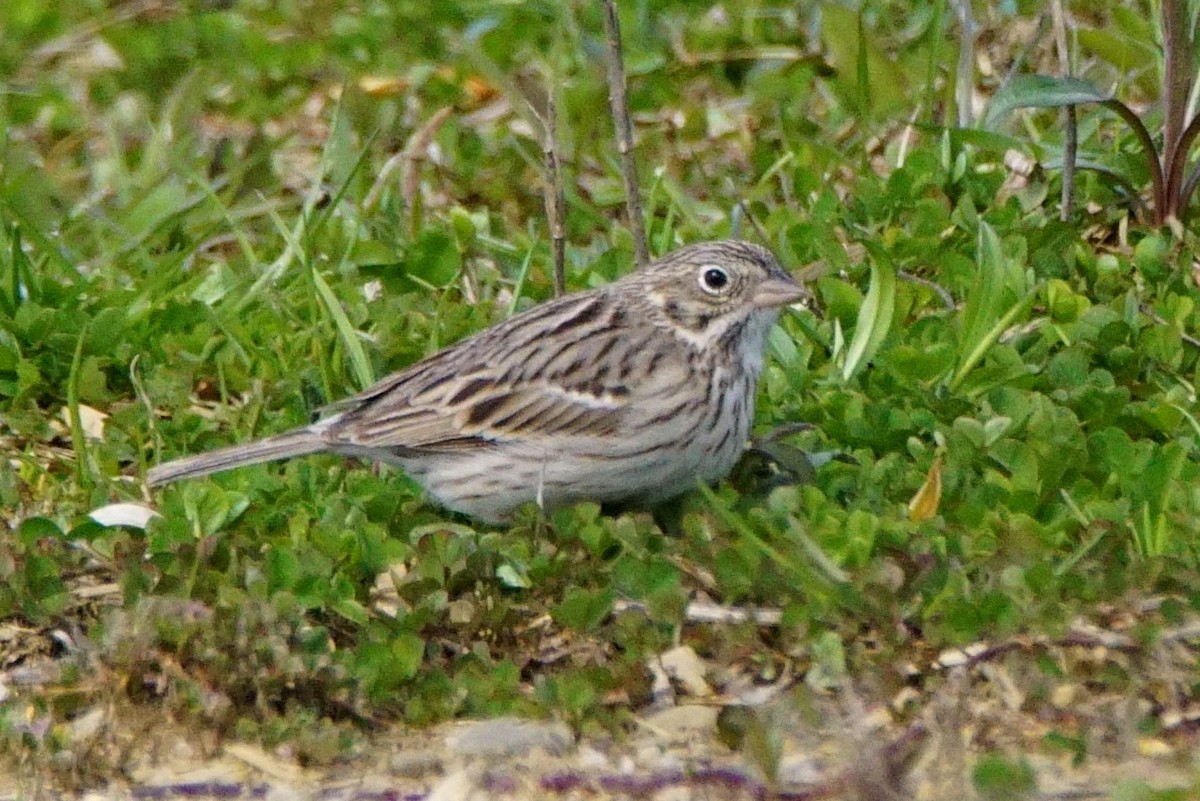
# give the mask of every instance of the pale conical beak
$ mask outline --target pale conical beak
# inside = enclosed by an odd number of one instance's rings
[[[776,275],[765,280],[757,286],[751,299],[752,304],[758,308],[766,309],[782,307],[803,301],[807,302],[812,300],[812,294],[803,286],[787,275]]]

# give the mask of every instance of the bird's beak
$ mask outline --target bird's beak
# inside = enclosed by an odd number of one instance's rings
[[[768,278],[758,285],[751,299],[754,306],[763,309],[777,308],[804,301],[807,306],[812,299],[812,295],[804,286],[785,274],[779,274]]]

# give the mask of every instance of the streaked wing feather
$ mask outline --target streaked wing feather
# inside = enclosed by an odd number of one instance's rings
[[[480,376],[473,376],[454,385],[447,395],[464,397],[458,403],[397,406],[385,399],[371,406],[366,414],[350,415],[331,432],[336,439],[364,447],[409,449],[416,451],[438,451],[485,447],[496,442],[514,439],[534,441],[542,437],[583,436],[603,436],[617,431],[626,400],[610,394],[600,396],[544,384],[516,387]]]
[[[331,442],[401,451],[460,451],[510,440],[530,441],[574,435],[601,436],[617,432],[629,394],[626,371],[619,367],[619,356],[630,348],[625,311],[601,290],[546,303],[444,350],[337,405],[338,413],[325,432]]]
[[[629,347],[623,333],[626,320],[622,311],[606,302],[598,292],[550,302],[446,349],[335,406],[340,412],[325,431],[330,440],[360,447],[434,452],[484,447],[506,440],[537,441],[540,437],[603,436],[618,431],[629,393],[620,370],[611,370],[603,380],[595,378],[593,356],[614,350],[600,345],[615,338]],[[574,368],[577,363],[589,373],[581,376]],[[575,338],[563,340],[569,331]]]
[[[535,441],[538,437],[612,434],[619,428],[622,415],[627,402],[626,396],[602,395],[570,389],[542,382],[517,388],[497,388],[497,396],[503,400],[493,405],[488,398],[480,398],[465,414],[464,430],[477,430],[476,434],[493,440],[517,436]]]
[[[537,439],[541,436],[588,435],[610,434],[618,430],[627,400],[623,397],[568,390],[552,384],[539,383],[518,388],[510,387],[502,392],[504,403],[497,405],[485,415],[480,415],[478,405],[467,413],[467,418],[480,428],[479,433],[492,439],[497,439],[520,435],[522,439]]]
[[[336,438],[364,447],[391,449],[402,448],[416,451],[446,447],[461,449],[468,446],[468,441],[463,441],[462,432],[455,428],[452,420],[448,418],[435,407],[405,407],[382,414],[361,416],[353,421],[353,425],[339,427]],[[448,444],[456,440],[461,440],[452,445]],[[474,445],[487,444],[481,441]]]

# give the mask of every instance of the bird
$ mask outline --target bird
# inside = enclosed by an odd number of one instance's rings
[[[683,246],[609,284],[544,302],[449,346],[330,407],[315,422],[265,438],[159,464],[146,472],[146,484],[154,486],[243,466],[324,452],[385,462],[398,466],[441,506],[489,524],[504,524],[520,506],[533,502],[547,511],[582,501],[650,507],[726,477],[746,447],[753,418],[757,382],[764,365],[768,335],[783,308],[811,297],[766,247],[740,240],[717,240]]]

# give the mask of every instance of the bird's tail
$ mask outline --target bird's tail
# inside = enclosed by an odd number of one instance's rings
[[[162,485],[181,479],[201,476],[233,468],[310,454],[324,450],[328,446],[319,432],[310,427],[303,427],[249,443],[227,447],[208,452],[171,461],[151,468],[146,475],[146,483],[150,486]]]

